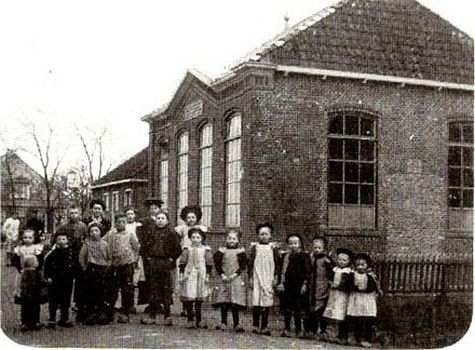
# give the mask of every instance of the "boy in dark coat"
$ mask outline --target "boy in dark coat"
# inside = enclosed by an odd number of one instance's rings
[[[308,308],[308,284],[310,277],[310,262],[308,254],[303,251],[301,237],[297,235],[289,235],[286,240],[290,251],[283,255],[282,262],[279,269],[277,290],[281,293],[281,309],[284,315],[284,320],[285,328],[280,336],[286,337],[290,336],[291,317],[294,316],[296,336],[302,339],[303,335],[301,321],[304,314]]]
[[[176,260],[181,254],[181,248],[178,237],[175,231],[170,228],[168,222],[168,213],[161,212],[157,215],[156,220],[151,219],[142,221],[142,226],[138,228],[138,235],[140,242],[140,254],[143,259],[144,267],[146,278],[149,282],[149,313],[141,319],[141,323],[148,324],[154,324],[161,303],[163,305],[165,324],[169,326],[173,325],[170,315],[170,306],[172,303],[173,284],[172,279],[172,272],[176,265]]]
[[[44,271],[44,276],[48,283],[49,319],[48,328],[53,329],[56,327],[56,314],[59,307],[60,310],[60,320],[57,325],[64,327],[71,327],[73,326],[69,319],[69,312],[74,278],[78,268],[78,263],[73,249],[69,244],[68,234],[60,232],[56,234],[56,248],[49,253],[45,258]]]

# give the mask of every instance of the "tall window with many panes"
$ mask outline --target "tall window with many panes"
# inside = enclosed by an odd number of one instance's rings
[[[235,113],[227,120],[226,145],[226,179],[225,186],[226,196],[225,219],[226,227],[240,227],[240,201],[241,179],[241,116],[239,113]]]
[[[169,171],[168,167],[169,163],[169,154],[167,148],[161,148],[160,151],[159,174],[159,196],[163,203],[162,207],[167,208],[168,206],[168,189]]]
[[[474,148],[473,135],[473,126],[472,122],[450,122],[449,127],[448,162],[448,194],[449,216],[449,228],[452,230],[472,230],[473,224],[473,203],[474,181],[473,152]]]
[[[340,111],[329,113],[328,135],[328,227],[372,229],[376,227],[377,171],[377,119],[372,115],[358,111]]]
[[[189,134],[185,132],[180,135],[178,139],[178,159],[177,163],[178,167],[177,176],[177,214],[179,218],[180,210],[188,204],[188,162],[189,140]]]
[[[212,157],[213,151],[212,147],[213,141],[213,127],[211,123],[206,123],[200,130],[200,182],[199,187],[200,203],[202,210],[202,224],[209,227],[211,226],[212,204]]]

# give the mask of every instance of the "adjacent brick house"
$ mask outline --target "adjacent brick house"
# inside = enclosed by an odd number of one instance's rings
[[[0,158],[1,162],[0,168],[1,170],[1,222],[3,223],[10,215],[12,211],[16,211],[22,225],[24,225],[31,214],[32,210],[37,210],[41,213],[43,212],[44,196],[43,178],[37,171],[32,168],[14,151],[9,150]]]
[[[103,200],[106,206],[106,213],[113,221],[114,213],[121,212],[128,207],[132,207],[138,211],[137,216],[145,215],[144,205],[144,201],[147,196],[148,168],[148,148],[145,148],[112,170],[106,175],[97,180],[91,188],[92,192],[93,198],[99,198]]]
[[[241,228],[245,241],[255,240],[254,227],[259,221],[268,220],[275,224],[278,240],[290,233],[299,233],[308,241],[315,233],[326,234],[331,241],[360,251],[398,253],[472,252],[473,233],[473,39],[414,0],[345,0],[298,23],[240,60],[226,74],[212,80],[196,72],[188,72],[169,103],[141,119],[150,124],[149,157],[149,192],[164,199],[175,224],[179,209],[188,203],[200,203],[204,212],[203,222],[217,232],[233,227]]]

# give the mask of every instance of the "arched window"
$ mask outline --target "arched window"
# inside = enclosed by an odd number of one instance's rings
[[[226,140],[226,179],[225,183],[226,193],[225,221],[226,227],[240,227],[240,201],[241,179],[241,115],[237,113],[231,116],[227,121]]]
[[[213,141],[213,128],[212,124],[208,123],[200,128],[200,181],[199,185],[200,191],[200,203],[202,210],[202,224],[209,227],[211,226],[212,204],[212,157],[213,151],[212,147]]]
[[[159,175],[159,192],[160,198],[163,202],[163,207],[166,208],[168,207],[168,186],[169,172],[168,168],[169,160],[169,156],[168,149],[162,147],[160,150]]]
[[[448,195],[449,217],[449,228],[453,230],[472,230],[473,220],[473,202],[474,180],[473,153],[474,149],[473,136],[473,126],[472,122],[463,122],[450,122],[449,127],[448,162]]]
[[[188,204],[188,161],[189,139],[189,134],[185,132],[180,135],[178,139],[178,153],[177,155],[178,159],[177,163],[178,167],[177,176],[177,214],[179,218],[180,210]]]
[[[376,221],[377,145],[376,131],[377,121],[372,115],[357,111],[340,111],[329,113],[328,142],[328,215],[329,227],[376,228]]]

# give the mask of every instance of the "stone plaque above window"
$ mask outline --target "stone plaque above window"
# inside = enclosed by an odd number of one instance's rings
[[[201,100],[196,100],[186,105],[184,109],[184,118],[185,120],[189,120],[200,116],[203,114],[203,101]]]

